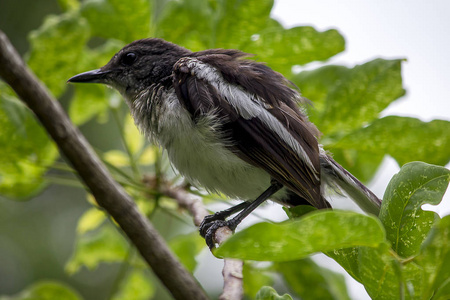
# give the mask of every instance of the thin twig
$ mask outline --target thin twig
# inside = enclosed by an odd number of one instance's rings
[[[182,187],[173,187],[167,184],[162,184],[159,188],[160,192],[166,196],[175,199],[180,207],[185,208],[193,217],[194,223],[197,227],[200,225],[205,216],[209,214],[202,201],[200,196],[194,195],[188,192]],[[243,261],[234,259],[224,259],[224,267],[222,272],[224,280],[224,286],[222,294],[220,295],[219,300],[235,300],[242,299],[243,295],[243,277],[242,273],[243,267]],[[220,245],[228,239],[233,233],[228,227],[222,227],[217,230],[215,236],[215,241]]]
[[[60,105],[48,92],[27,67],[4,33],[0,30],[0,75],[14,90],[33,112],[56,143],[61,151],[93,194],[98,204],[106,210],[120,226],[162,282],[176,299],[208,299],[204,291],[195,279],[181,264],[175,257],[159,234],[147,218],[140,213],[136,205],[120,185],[114,181],[104,165],[81,133],[73,125]]]

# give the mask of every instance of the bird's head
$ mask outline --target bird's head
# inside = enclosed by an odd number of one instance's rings
[[[82,73],[74,76],[68,80],[68,82],[83,83],[102,83],[117,89],[124,97],[131,100],[139,93],[147,88],[154,83],[165,83],[171,74],[173,66],[176,62],[180,58],[191,53],[191,51],[161,39],[152,38],[134,41],[126,46],[113,56],[111,60],[104,66],[98,69]]]

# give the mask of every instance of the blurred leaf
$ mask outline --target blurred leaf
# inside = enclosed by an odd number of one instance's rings
[[[271,276],[267,275],[264,271],[259,268],[255,267],[250,261],[245,261],[243,268],[243,282],[244,294],[251,299],[254,299],[259,290],[264,286],[267,286],[273,284],[273,280]]]
[[[93,85],[89,85],[80,85],[80,87],[77,86],[74,97],[72,100],[69,110],[69,115],[73,123],[77,125],[80,125],[88,121],[93,117],[97,115],[106,111],[108,107],[108,103],[107,98],[108,94],[105,86],[92,84]]]
[[[448,300],[450,297],[450,281],[448,281],[442,284],[442,285],[433,296],[433,300]]]
[[[44,130],[27,107],[21,101],[15,97],[10,89],[0,82],[0,146],[0,188],[0,194],[16,199],[22,199],[38,192],[44,187],[45,183],[43,176],[48,166],[52,164],[57,157],[58,151]]]
[[[103,158],[109,163],[114,166],[118,167],[129,166],[130,162],[129,158],[127,154],[119,150],[111,150],[104,153]]]
[[[324,268],[317,265],[313,260],[308,258],[300,260],[280,263],[276,263],[276,269],[281,273],[291,289],[302,299],[319,299],[324,300],[328,299],[335,300],[350,300],[345,283],[345,279],[343,275]]]
[[[450,180],[450,171],[442,167],[427,164],[420,162],[415,162],[404,165],[401,169],[399,173],[392,178],[385,192],[379,217],[385,227],[388,240],[392,242],[392,248],[401,256],[406,257],[417,254],[422,243],[438,216],[435,212],[421,210],[421,206],[426,203],[435,205],[440,203]]]
[[[344,137],[335,144],[333,144],[331,150],[335,148],[340,149],[354,149],[370,153],[385,153],[391,155],[401,165],[411,161],[418,160],[434,164],[443,165],[447,164],[450,160],[450,126],[450,122],[442,120],[434,120],[430,122],[423,122],[414,118],[394,116],[389,116],[376,120],[368,126],[355,131]]]
[[[145,275],[145,273],[143,270],[133,269],[127,276],[120,286],[120,289],[117,294],[114,295],[113,300],[131,299],[134,300],[145,300],[149,299],[153,297],[155,293],[155,289],[149,277]]]
[[[95,231],[78,236],[77,239],[74,253],[67,263],[65,269],[70,274],[76,273],[82,266],[86,266],[88,269],[93,270],[101,263],[122,262],[127,255],[129,246],[127,242],[111,224],[105,224]]]
[[[144,144],[144,137],[139,131],[137,127],[135,126],[133,118],[129,114],[125,117],[124,130],[124,135],[126,143],[130,150],[130,151],[133,155],[137,153],[143,148]]]
[[[155,201],[149,201],[149,197],[148,196],[146,197],[142,195],[142,192],[141,194],[134,196],[134,198],[140,212],[144,215],[149,216],[154,209],[155,209],[156,203]],[[131,195],[133,195],[132,192]]]
[[[150,145],[145,148],[138,160],[139,164],[144,165],[151,165],[155,163],[156,159],[156,151],[157,151],[154,146]]]
[[[270,12],[273,5],[273,0],[242,0],[220,1],[195,0],[191,1],[170,1],[158,23],[157,36],[161,37],[195,51],[204,50],[208,48],[229,48],[238,49],[256,55],[257,61],[263,61],[276,70],[285,74],[290,74],[292,66],[297,64],[301,65],[316,60],[324,60],[344,50],[345,44],[343,37],[335,30],[330,30],[323,32],[319,32],[309,26],[286,29],[276,21],[270,18]],[[285,45],[292,45],[290,48]]]
[[[373,248],[361,247],[359,254],[360,276],[366,290],[372,299],[419,299],[423,289],[423,281],[422,270],[417,264],[413,263],[402,264],[387,245],[383,245],[378,248]]]
[[[257,294],[255,299],[258,300],[292,300],[292,298],[290,295],[286,294],[282,295],[284,296],[279,296],[279,295],[276,291],[276,290],[271,287],[267,286],[266,286],[262,288],[261,289]]]
[[[345,41],[341,34],[336,30],[329,30],[320,32],[310,26],[294,27],[289,29],[285,29],[277,22],[273,20],[265,28],[251,36],[248,42],[239,48],[242,50],[256,55],[257,60],[265,62],[275,70],[289,76],[293,65],[303,65],[315,61],[323,61],[341,52],[345,49]]]
[[[243,50],[242,47],[251,42],[251,37],[264,29],[270,18],[270,14],[273,4],[273,0],[230,0],[226,1],[216,1],[217,3],[216,15],[212,39],[214,48],[235,48]]]
[[[344,67],[328,66],[294,77],[294,81],[304,90],[304,95],[314,102],[317,100],[313,96],[318,96],[318,108],[322,109],[320,115],[314,116],[314,120],[322,132],[329,138],[333,135],[341,135],[368,124],[378,117],[379,113],[395,100],[404,94],[401,75],[401,60],[389,60],[377,59],[344,71]],[[324,92],[318,93],[319,88],[328,92],[323,103]],[[323,81],[319,80],[320,76],[324,77]],[[306,84],[311,85],[305,90]]]
[[[81,300],[82,298],[77,292],[68,286],[62,283],[51,281],[40,281],[33,284],[18,294],[14,296],[0,296],[0,300],[56,300],[54,299],[63,300]]]
[[[150,1],[146,0],[131,0],[127,1],[115,0],[87,0],[82,2],[81,11],[82,16],[87,19],[92,31],[92,36],[102,37],[106,39],[110,38],[120,40],[128,43],[135,40],[149,37],[150,33],[151,12]]]
[[[62,11],[66,12],[67,11],[75,11],[79,9],[80,5],[80,4],[79,0],[58,0],[58,3]]]
[[[109,89],[105,86],[100,84],[75,84],[75,93],[70,104],[69,111],[69,116],[76,125],[80,125],[88,121],[93,117],[97,115],[106,114],[110,104],[108,100],[112,99],[116,94],[116,92]],[[81,58],[77,65],[77,69],[74,73],[64,75],[68,78],[79,73],[99,68],[107,63],[113,55],[123,47],[123,43],[115,40],[109,40],[101,46],[94,49],[85,49]]]
[[[104,212],[99,209],[95,207],[92,207],[84,213],[81,217],[78,222],[77,229],[77,234],[80,235],[87,233],[89,231],[96,229],[103,223],[106,218],[106,216]]]
[[[172,251],[176,254],[180,261],[190,272],[194,271],[197,264],[196,257],[199,253],[205,246],[205,243],[202,237],[201,237],[196,230],[195,232],[186,235],[182,235],[178,236],[170,241],[169,245]]]
[[[202,0],[193,0],[189,1],[169,1],[165,8],[162,12],[158,20],[156,36],[163,38],[169,41],[180,45],[194,51],[203,50],[207,48],[211,48],[213,43],[211,39],[214,26],[213,25],[217,13],[215,13],[213,7],[216,1]],[[178,25],[183,23],[183,27]]]
[[[74,13],[68,13],[57,16],[48,16],[41,27],[37,30],[31,32],[29,36],[31,50],[29,54],[28,65],[33,70],[36,75],[57,98],[62,95],[67,86],[66,81],[71,74],[75,74],[86,43],[89,37],[89,27],[87,23],[84,19],[80,18]]]
[[[424,283],[421,284],[425,286],[422,299],[450,299],[450,288],[449,284],[450,272],[450,216],[446,216],[433,227],[429,235],[422,245],[420,255],[415,261],[422,267]]]
[[[358,151],[354,149],[348,149],[332,148],[332,154],[333,158],[347,170],[362,182],[369,182],[373,177],[377,171],[380,165],[383,160],[385,153],[375,153],[364,151]]]
[[[320,128],[320,112],[324,111],[328,94],[338,85],[342,84],[342,80],[346,78],[351,71],[352,70],[344,66],[332,65],[328,65],[309,71],[303,71],[291,77],[292,82],[298,86],[301,92],[302,96],[312,101],[313,107],[308,107],[308,115],[311,121]]]
[[[234,235],[216,250],[214,254],[220,257],[227,257],[263,261],[289,261],[299,259],[313,253],[357,246],[364,246],[375,247],[385,242],[385,233],[380,223],[376,218],[352,212],[338,211],[316,211],[308,214],[301,218],[277,224],[261,223],[254,225]]]

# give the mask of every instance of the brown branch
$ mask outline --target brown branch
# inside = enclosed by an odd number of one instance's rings
[[[160,192],[166,196],[175,199],[179,205],[181,207],[187,210],[192,216],[194,220],[194,224],[198,227],[205,216],[209,214],[202,202],[200,197],[190,194],[182,187],[173,187],[166,183],[164,183],[159,188]],[[223,291],[218,300],[235,300],[242,299],[243,295],[243,277],[242,273],[243,267],[243,261],[234,259],[224,259],[224,267],[222,271],[224,279],[224,286]],[[232,235],[232,231],[227,227],[222,227],[217,230],[215,236],[215,241],[220,245]]]
[[[78,173],[79,177],[84,181],[96,199],[98,204],[106,210],[117,222],[162,282],[176,299],[208,299],[204,291],[195,279],[181,264],[174,256],[164,241],[146,217],[139,213],[137,207],[130,197],[118,183],[114,181],[103,164],[94,152],[84,137],[72,124],[64,111],[59,104],[48,92],[27,67],[4,33],[0,30],[0,76],[7,82],[34,113],[58,146],[60,150]]]
[[[224,267],[222,272],[224,279],[224,285],[222,294],[220,295],[219,300],[228,300],[243,299],[243,261],[235,259],[224,259]],[[216,242],[220,245],[228,239],[232,234],[231,228],[226,227],[222,227],[217,230],[215,236]]]

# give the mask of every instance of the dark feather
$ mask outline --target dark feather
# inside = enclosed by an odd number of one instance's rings
[[[287,86],[286,80],[279,74],[274,72],[264,65],[239,59],[246,54],[235,50],[217,53],[219,50],[202,51],[204,55],[195,54],[196,58],[220,70],[222,75],[230,84],[242,86],[248,93],[256,95],[269,106],[268,111],[279,120],[303,148],[315,169],[311,169],[291,147],[258,118],[246,119],[240,116],[237,112],[216,88],[205,81],[193,75],[185,63],[181,61],[174,66],[173,81],[176,93],[181,103],[191,114],[194,120],[203,115],[213,111],[222,122],[221,131],[231,142],[229,147],[242,159],[249,163],[265,170],[275,179],[317,208],[325,208],[330,206],[320,194],[320,174],[319,151],[316,136],[319,132],[298,109],[294,100],[298,98],[297,92]]]

